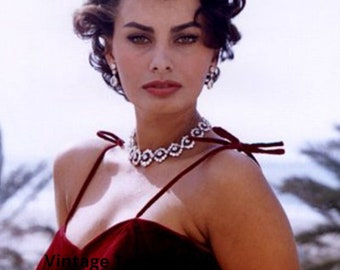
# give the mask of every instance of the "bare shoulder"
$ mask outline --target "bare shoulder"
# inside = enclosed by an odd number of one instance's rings
[[[228,184],[232,180],[239,179],[239,177],[243,177],[245,181],[251,177],[258,177],[262,178],[263,176],[260,166],[253,160],[244,154],[239,152],[235,150],[224,150],[212,157],[208,165],[209,173],[214,181],[225,183],[226,176],[229,179]],[[241,184],[241,180],[236,182]]]
[[[54,172],[55,176],[62,176],[72,174],[80,174],[88,168],[98,156],[105,148],[105,147],[110,145],[109,143],[99,140],[91,140],[85,141],[67,148],[59,154],[56,158],[54,165]]]
[[[67,148],[57,156],[54,163],[53,174],[57,215],[59,225],[64,224],[68,213],[78,193],[88,174],[99,156],[104,150],[105,148],[110,146],[110,143],[104,141],[99,139],[94,139],[92,140],[85,141]]]
[[[205,167],[207,173],[209,188],[214,194],[214,197],[221,195],[224,197],[227,193],[231,199],[234,196],[240,196],[242,192],[250,193],[258,192],[261,193],[271,193],[271,189],[262,172],[261,168],[250,158],[244,154],[233,150],[224,150],[209,159]]]
[[[223,269],[267,269],[278,270],[289,269],[293,270],[299,269],[294,240],[288,220],[281,206],[264,176],[260,167],[251,159],[240,152],[227,150],[218,154],[208,161],[206,170],[209,178],[208,194],[206,202],[205,223],[210,242],[215,254]]]

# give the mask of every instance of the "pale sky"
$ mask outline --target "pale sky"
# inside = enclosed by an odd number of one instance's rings
[[[200,111],[212,124],[221,125],[247,142],[284,140],[288,151],[285,159],[296,158],[300,148],[307,142],[312,142],[334,136],[333,125],[340,122],[340,0],[321,1],[311,0],[286,1],[282,0],[249,0],[243,14],[235,21],[244,37],[235,48],[235,60],[221,65],[222,74],[220,79],[212,90],[205,90],[200,102]],[[72,0],[44,1],[40,0],[26,0],[19,3],[15,1],[2,1],[0,12],[0,31],[1,35],[0,50],[0,125],[2,129],[6,155],[13,159],[22,159],[52,157],[70,143],[92,137],[97,129],[109,129],[126,139],[134,125],[132,107],[105,85],[99,74],[90,67],[87,60],[90,44],[79,40],[72,32],[72,13],[83,1]]]

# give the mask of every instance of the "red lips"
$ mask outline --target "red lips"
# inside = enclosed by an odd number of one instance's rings
[[[174,81],[170,81],[169,80],[165,81],[153,81],[146,84],[141,87],[151,94],[156,96],[163,97],[167,96],[172,94],[181,88],[183,86],[179,83]]]

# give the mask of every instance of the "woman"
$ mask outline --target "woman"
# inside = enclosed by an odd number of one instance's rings
[[[83,144],[68,151],[60,156],[55,163],[55,190],[58,220],[60,227],[50,247],[40,262],[38,269],[245,269],[295,270],[299,268],[293,237],[287,220],[282,209],[254,160],[238,151],[243,151],[251,157],[251,152],[266,152],[281,153],[280,149],[266,151],[260,147],[281,145],[244,145],[227,132],[218,128],[212,129],[207,121],[197,112],[196,103],[204,84],[211,88],[219,73],[216,62],[232,57],[231,46],[240,39],[239,33],[230,20],[243,9],[244,1],[210,0],[124,0],[98,1],[90,0],[75,14],[74,21],[76,31],[82,38],[92,38],[93,50],[90,60],[92,65],[101,72],[105,81],[121,94],[135,107],[136,129],[127,152],[122,140],[109,132],[99,132],[102,141]]]

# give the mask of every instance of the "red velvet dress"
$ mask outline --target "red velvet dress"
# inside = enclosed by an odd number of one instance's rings
[[[283,149],[264,150],[263,147],[281,146],[282,142],[269,144],[243,144],[236,138],[221,128],[214,128],[214,131],[225,139],[216,139],[202,138],[194,140],[220,144],[220,146],[211,151],[181,172],[156,194],[140,211],[134,218],[116,224],[103,232],[80,249],[68,240],[65,234],[68,222],[76,210],[78,205],[90,182],[97,170],[106,152],[117,145],[121,146],[124,142],[113,134],[106,132],[99,132],[98,135],[102,138],[112,142],[111,146],[107,147],[98,158],[79,193],[64,225],[57,232],[51,244],[38,265],[37,270],[85,269],[92,270],[98,269],[125,270],[193,270],[211,270],[220,269],[213,253],[201,248],[191,239],[155,222],[140,218],[147,209],[185,174],[193,169],[206,159],[212,155],[226,149],[235,149],[244,152],[252,158],[251,152],[279,154],[283,153]]]

